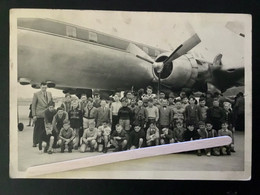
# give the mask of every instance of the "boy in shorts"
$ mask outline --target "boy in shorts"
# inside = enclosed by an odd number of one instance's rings
[[[125,150],[127,145],[127,139],[128,139],[126,131],[124,130],[123,129],[122,125],[118,124],[116,126],[116,131],[113,132],[111,136],[111,144],[115,146],[115,148],[114,152]]]
[[[97,137],[98,151],[101,152],[103,151],[103,153],[107,153],[107,149],[108,143],[110,140],[111,128],[109,127],[107,122],[103,122],[102,127],[101,125],[98,129]]]
[[[84,130],[84,132],[82,138],[82,143],[80,148],[80,152],[85,152],[88,147],[90,148],[90,152],[94,152],[96,150],[97,146],[97,141],[96,141],[98,133],[98,129],[96,128],[95,127],[95,123],[96,122],[93,121],[89,122],[89,128]]]
[[[134,131],[131,132],[129,136],[129,142],[130,142],[129,144],[130,150],[138,148],[141,148],[143,144],[145,137],[145,133],[143,129],[142,129],[140,124],[136,123],[134,127]]]
[[[147,130],[146,137],[146,142],[147,146],[150,146],[159,145],[159,130],[153,122],[149,124],[151,125],[150,126]]]
[[[206,121],[206,129],[208,133],[208,138],[210,138],[217,137],[218,135],[216,130],[214,130],[212,124],[208,121]],[[213,156],[217,156],[221,155],[219,153],[219,148],[217,147],[213,148],[210,148],[209,150],[209,154],[206,155],[210,156],[212,154]]]
[[[228,124],[227,122],[223,122],[221,126],[222,127],[218,132],[218,136],[230,136],[232,138],[232,136],[233,136],[231,131],[229,130],[228,129]],[[226,153],[227,155],[231,155],[231,151],[232,145],[234,148],[233,143],[233,139],[232,139],[232,143],[229,145],[224,146],[220,147],[220,155],[223,155],[224,153],[224,149],[226,149]]]
[[[68,148],[68,152],[70,153],[72,152],[73,144],[73,140],[75,137],[74,131],[73,130],[70,126],[70,121],[67,119],[66,118],[63,122],[63,128],[61,128],[59,136],[60,140],[58,141],[61,148],[61,153],[65,153],[64,152],[66,145]]]
[[[41,142],[39,144],[39,149],[41,152],[43,148],[44,153],[48,152],[48,154],[52,154],[53,152],[53,146],[57,139],[57,136],[55,131],[53,130],[52,125],[51,123],[47,123],[46,125],[45,123],[45,133],[44,131],[41,137]]]

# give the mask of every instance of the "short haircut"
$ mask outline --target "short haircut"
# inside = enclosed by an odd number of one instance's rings
[[[52,123],[45,123],[45,128],[52,127]]]
[[[205,125],[205,122],[201,121],[200,122],[199,120],[198,125]]]
[[[154,89],[150,86],[147,86],[146,89],[150,89],[152,90]]]
[[[40,86],[41,85],[42,86],[43,85],[47,85],[47,83],[45,82],[41,82]]]
[[[89,125],[93,125],[94,124],[95,126],[95,121],[91,121],[90,120]]]
[[[204,97],[200,97],[199,102],[204,101],[206,101]]]
[[[138,122],[134,124],[134,127],[141,127],[140,122],[139,124]]]
[[[224,124],[228,125],[228,122],[226,121],[221,122],[222,126]]]
[[[122,125],[121,124],[117,124],[116,127],[116,128],[121,127],[122,129]]]
[[[148,101],[149,102],[153,102],[154,101],[153,98],[149,98]]]
[[[127,102],[127,98],[123,98],[122,97],[121,102]]]
[[[66,93],[65,96],[65,97],[69,97],[67,96],[71,97],[70,93]]]
[[[196,100],[194,96],[190,95],[192,96],[189,96],[189,100],[190,99]]]
[[[193,126],[194,127],[195,126],[193,121],[188,121],[186,122],[187,128],[189,126]]]
[[[48,103],[48,107],[52,106],[55,107],[55,103],[52,101]]]
[[[183,123],[179,121],[177,123],[176,121],[176,126],[179,125],[183,125]]]
[[[63,122],[63,124],[70,124],[70,121],[67,119],[66,118]]]
[[[175,103],[180,102],[181,102],[181,99],[177,98],[179,99],[175,99]]]
[[[63,108],[62,107],[58,107],[57,109],[57,113],[60,109],[61,110],[63,111]]]

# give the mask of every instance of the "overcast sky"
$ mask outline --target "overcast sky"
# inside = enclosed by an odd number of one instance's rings
[[[244,28],[245,26],[244,17],[240,15],[203,14],[190,14],[162,13],[140,12],[120,12],[98,11],[75,11],[69,10],[65,11],[59,10],[37,11],[36,12],[28,11],[20,15],[20,17],[37,17],[53,19],[89,28],[115,36],[167,50],[172,51],[195,32],[198,34],[202,42],[192,50],[197,51],[207,56],[213,61],[214,57],[219,53],[223,53],[223,62],[226,68],[241,66],[241,59],[244,55],[244,39],[236,34],[225,28],[226,23],[230,21],[240,22]],[[32,97],[33,92],[37,91],[28,86],[22,86],[18,84],[19,97]],[[50,90],[54,96],[63,96],[62,91],[53,89]]]

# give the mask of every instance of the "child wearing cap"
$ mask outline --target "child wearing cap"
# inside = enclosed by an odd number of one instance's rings
[[[159,130],[153,122],[149,124],[151,125],[150,126],[147,130],[146,137],[146,142],[147,146],[150,146],[159,145]]]
[[[145,133],[143,129],[142,129],[140,124],[136,123],[134,127],[134,131],[131,132],[129,136],[129,144],[130,150],[133,149],[140,148],[144,145],[143,144],[145,137]]]
[[[57,141],[57,135],[55,131],[53,130],[52,125],[51,123],[45,123],[45,130],[42,135],[41,138],[41,139],[39,143],[39,149],[41,152],[43,148],[44,153],[48,152],[48,154],[52,154],[53,150],[53,146]]]
[[[110,142],[110,137],[111,129],[108,125],[108,123],[104,122],[103,122],[102,126],[98,127],[97,139],[98,147],[98,151],[101,152],[103,151],[103,153],[107,153],[107,147],[109,140]]]
[[[121,151],[126,149],[127,145],[128,136],[125,130],[124,131],[122,125],[118,124],[116,126],[116,131],[113,132],[111,136],[111,144],[116,147],[115,148],[114,152]]]
[[[74,131],[73,130],[70,126],[70,121],[67,119],[65,119],[63,123],[63,128],[60,130],[59,139],[60,137],[59,144],[61,148],[61,153],[64,153],[65,147],[66,146],[68,146],[68,152],[70,153],[72,152],[73,144],[73,140],[75,137]]]
[[[164,128],[161,130],[160,139],[160,143],[161,145],[165,144],[174,143],[173,134],[173,132],[168,128]]]
[[[228,126],[227,122],[222,122],[221,128],[222,127],[218,132],[218,136],[230,136],[231,138],[233,137],[232,132],[227,128]],[[226,153],[227,155],[231,155],[231,149],[234,143],[233,144],[233,139],[232,139],[232,143],[229,145],[224,146],[220,147],[220,154],[222,155],[224,154],[224,150],[226,149]]]
[[[95,123],[96,122],[93,121],[89,122],[89,128],[84,130],[84,132],[82,138],[82,143],[80,148],[80,152],[85,152],[87,148],[90,148],[90,152],[94,152],[96,150],[97,146],[97,141],[96,141],[98,133],[98,129],[96,128],[95,127]]]

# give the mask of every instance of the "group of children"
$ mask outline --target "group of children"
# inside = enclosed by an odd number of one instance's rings
[[[170,95],[167,100],[163,94],[158,99],[151,94],[150,88],[147,88],[147,94],[138,97],[130,96],[128,92],[120,101],[118,92],[114,96],[114,101],[109,104],[108,101],[100,100],[99,95],[95,94],[93,99],[91,98],[87,99],[86,95],[82,95],[81,100],[71,100],[71,96],[68,93],[65,98],[65,102],[56,110],[54,108],[54,103],[51,103],[45,113],[45,131],[39,144],[39,150],[52,154],[55,148],[59,148],[62,153],[67,149],[69,153],[76,149],[82,152],[93,152],[95,151],[107,153],[110,148],[114,151],[119,151],[179,142],[223,136],[230,136],[232,139],[232,144],[218,148],[205,149],[205,154],[209,156],[213,155],[218,156],[224,154],[230,155],[234,151],[234,142],[232,120],[232,112],[228,103],[223,103],[223,108],[219,106],[220,101],[216,98],[211,101],[212,105],[207,107],[207,98],[202,96],[198,100],[192,96],[188,98],[182,94],[176,98]],[[198,149],[197,153],[200,157],[203,151]]]

